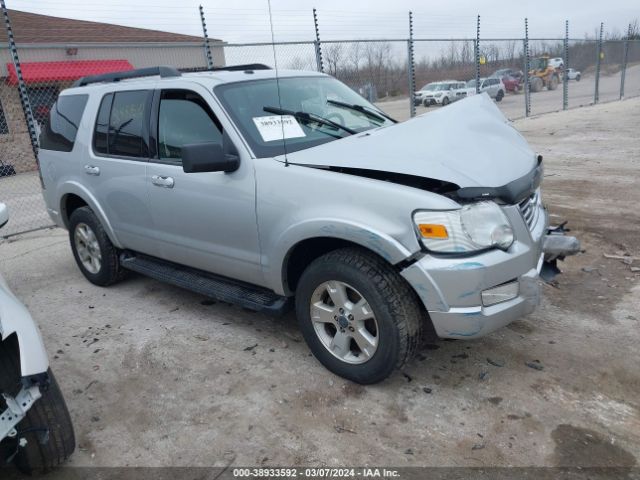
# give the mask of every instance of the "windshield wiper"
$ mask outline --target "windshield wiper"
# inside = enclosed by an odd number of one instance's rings
[[[360,112],[364,114],[370,118],[373,118],[384,122],[386,118],[394,123],[398,123],[395,119],[382,112],[375,111],[367,107],[361,105],[355,104],[351,104],[343,102],[337,100],[327,99],[327,103],[352,110]]]
[[[272,113],[278,115],[290,115],[298,119],[308,122],[315,122],[319,124],[330,126],[344,131],[352,135],[357,133],[357,131],[325,118],[312,113],[298,111],[298,112],[281,108],[268,106],[264,106],[263,110],[268,113]]]

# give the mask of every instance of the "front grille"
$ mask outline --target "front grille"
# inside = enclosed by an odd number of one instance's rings
[[[531,195],[520,202],[518,206],[522,216],[530,230],[531,230],[537,221],[540,209],[539,206],[539,195],[538,190]]]

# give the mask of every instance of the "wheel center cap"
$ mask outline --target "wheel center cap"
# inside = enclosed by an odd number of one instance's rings
[[[338,323],[341,328],[345,328],[348,327],[349,323],[349,322],[346,316],[344,315],[340,315],[337,320]]]

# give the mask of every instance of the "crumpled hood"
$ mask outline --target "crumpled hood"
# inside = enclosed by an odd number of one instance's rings
[[[535,155],[523,137],[508,121],[487,94],[481,94],[464,99],[445,107],[392,126],[369,131],[308,149],[288,154],[289,164],[350,168],[391,172],[428,178],[453,183],[461,187],[500,187],[526,175],[532,171],[537,163]]]

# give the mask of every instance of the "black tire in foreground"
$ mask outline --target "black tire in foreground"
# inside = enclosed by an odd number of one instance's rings
[[[125,270],[121,268],[119,260],[119,253],[112,243],[94,212],[88,207],[82,207],[74,210],[69,220],[69,237],[72,251],[77,264],[84,276],[92,283],[99,286],[108,286],[117,282],[125,276]]]
[[[27,444],[23,447],[18,447],[15,439],[7,438],[3,440],[0,449],[2,456],[0,460],[0,468],[4,465],[7,458],[12,457],[15,464],[20,470],[26,473],[43,473],[63,463],[73,452],[75,448],[75,437],[71,420],[65,401],[53,373],[49,369],[48,373],[50,381],[48,388],[41,392],[41,396],[27,412],[26,416],[16,427],[18,438],[26,438]],[[14,396],[20,389],[20,377],[19,356],[17,341],[14,336],[0,343],[0,377],[3,381],[0,387]],[[0,410],[4,410],[6,406],[4,401],[0,401]]]
[[[343,248],[324,255],[310,264],[301,276],[296,293],[296,313],[302,333],[313,354],[327,369],[340,376],[360,384],[373,384],[383,380],[411,359],[419,343],[425,315],[418,297],[402,277],[385,261],[364,249],[354,248]],[[334,302],[329,288],[323,300],[321,293],[324,285],[345,285],[347,302]],[[346,345],[349,350],[355,350],[355,355],[351,351],[346,355],[337,355],[331,346],[342,330],[346,336],[353,336]],[[375,340],[375,345],[365,356],[360,346],[363,336],[355,337],[364,330],[366,338]],[[373,319],[358,322],[358,311],[363,319],[362,311],[368,312]],[[367,305],[363,309],[357,305]]]
[[[504,92],[501,90],[499,90],[496,96],[496,101],[499,102],[503,99],[504,95]]]
[[[21,435],[28,439],[27,445],[20,449],[14,460],[17,467],[22,471],[28,473],[46,472],[63,463],[75,450],[75,437],[72,422],[64,398],[53,373],[49,369],[50,384],[48,389],[42,393],[42,397],[36,401],[23,420],[18,426],[18,431],[30,431]],[[43,426],[47,431],[45,443],[40,442]]]

